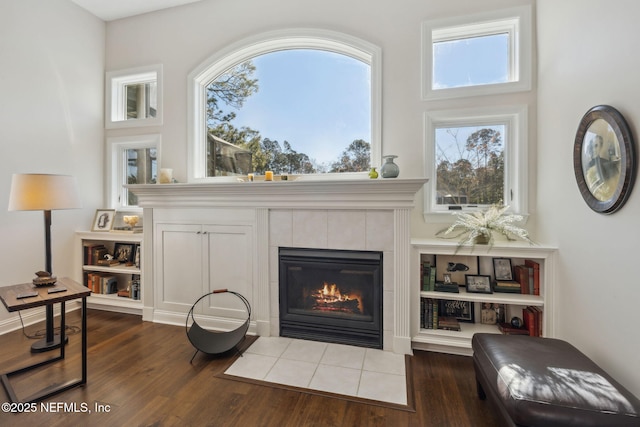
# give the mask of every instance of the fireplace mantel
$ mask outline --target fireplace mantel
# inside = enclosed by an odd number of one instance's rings
[[[274,181],[201,183],[187,184],[180,183],[170,184],[136,184],[124,186],[138,196],[138,206],[145,208],[172,207],[236,207],[350,209],[390,209],[413,208],[415,195],[428,180],[423,178],[407,179],[351,179],[337,180],[301,179],[293,181]]]
[[[277,251],[280,246],[328,249],[376,250],[384,252],[385,270],[383,306],[383,349],[398,353],[411,354],[410,222],[416,194],[428,180],[423,178],[403,179],[317,179],[301,178],[293,181],[190,183],[127,185],[128,189],[138,196],[138,203],[144,210],[144,245],[143,262],[145,273],[143,297],[143,320],[178,324],[184,317],[180,307],[187,307],[184,301],[170,301],[185,294],[185,289],[176,290],[174,281],[164,280],[165,269],[190,262],[181,251],[165,247],[162,233],[175,231],[184,235],[213,236],[216,229],[202,232],[199,224],[241,226],[247,233],[248,246],[236,251],[219,248],[219,254],[230,254],[229,266],[234,264],[233,254],[248,254],[249,269],[238,267],[246,273],[243,286],[253,305],[251,332],[266,336],[279,334],[278,284],[276,279],[278,270]],[[169,295],[169,300],[164,299],[155,295]]]

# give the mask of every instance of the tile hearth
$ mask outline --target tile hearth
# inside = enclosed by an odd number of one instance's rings
[[[407,393],[404,355],[381,350],[336,344],[277,337],[259,337],[224,373],[229,375],[327,392],[403,405],[407,405]]]

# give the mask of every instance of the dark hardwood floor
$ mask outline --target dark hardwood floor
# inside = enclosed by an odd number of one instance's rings
[[[139,316],[88,310],[88,384],[57,395],[45,401],[48,412],[38,403],[36,413],[0,413],[0,426],[44,425],[51,426],[329,426],[493,426],[498,423],[488,403],[477,399],[472,358],[419,351],[412,357],[416,411],[410,412],[215,377],[229,364],[229,358],[212,357],[200,354],[190,363],[194,350],[186,338],[184,327],[143,322]],[[70,335],[65,361],[11,379],[18,396],[27,396],[42,386],[80,375],[80,334]],[[0,372],[7,372],[37,360],[49,358],[54,352],[33,355],[29,352],[32,340],[25,337],[20,330],[0,336]],[[67,316],[67,325],[80,327],[80,313],[76,310]],[[44,328],[41,324],[26,327],[28,335]],[[0,403],[8,401],[5,390],[0,387]]]

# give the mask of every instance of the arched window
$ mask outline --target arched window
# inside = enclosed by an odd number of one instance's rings
[[[263,174],[267,169],[279,174],[309,174],[326,177],[364,176],[369,167],[380,165],[380,49],[357,38],[334,32],[304,29],[293,29],[262,34],[232,45],[203,62],[189,77],[189,182],[209,181],[223,177],[250,173]]]

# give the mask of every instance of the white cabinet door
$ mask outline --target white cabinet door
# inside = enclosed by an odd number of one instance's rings
[[[252,230],[251,226],[233,225],[205,225],[202,230],[207,238],[205,281],[206,288],[203,293],[219,289],[227,289],[243,295],[251,305],[252,297],[253,269],[252,253],[253,254]],[[246,318],[246,308],[239,299],[232,295],[216,294],[205,303],[204,313],[216,317],[241,319]]]
[[[180,313],[187,313],[195,301],[203,295],[203,244],[205,240],[202,233],[202,226],[198,224],[168,224],[160,223],[155,225],[155,252],[154,257],[155,279],[155,308],[161,310]]]

